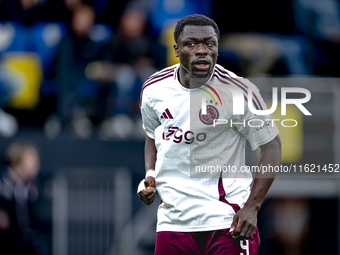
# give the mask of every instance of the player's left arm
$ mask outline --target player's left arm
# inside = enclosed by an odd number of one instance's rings
[[[257,214],[270,187],[274,180],[276,174],[274,173],[267,172],[263,174],[262,172],[256,172],[255,177],[254,183],[250,195],[243,208],[234,215],[233,221],[230,230],[232,234],[233,238],[248,239],[252,237],[256,229],[257,223]],[[264,145],[260,146],[261,152],[260,158],[258,163],[258,167],[263,166],[279,166],[281,159],[281,141],[279,136],[276,136],[273,140],[268,143]]]

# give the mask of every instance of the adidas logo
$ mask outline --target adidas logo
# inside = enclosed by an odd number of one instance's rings
[[[173,117],[170,112],[168,108],[162,113],[161,118],[162,119],[173,119]]]

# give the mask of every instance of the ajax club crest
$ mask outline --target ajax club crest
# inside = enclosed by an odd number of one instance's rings
[[[211,105],[207,105],[206,114],[202,114],[202,108],[199,113],[199,117],[202,122],[203,123],[207,125],[212,125],[214,123],[214,119],[218,119],[219,118],[219,114],[217,108]]]

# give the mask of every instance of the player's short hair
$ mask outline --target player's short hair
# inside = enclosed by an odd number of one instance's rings
[[[218,40],[220,36],[220,33],[217,24],[211,19],[206,16],[198,14],[193,14],[195,15],[190,15],[186,16],[179,21],[177,23],[174,32],[174,38],[176,43],[178,43],[178,41],[184,28],[186,25],[199,26],[209,26],[213,27],[214,30]]]

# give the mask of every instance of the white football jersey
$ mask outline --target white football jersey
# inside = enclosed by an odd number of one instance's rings
[[[278,134],[278,130],[271,116],[255,115],[248,108],[248,98],[252,103],[255,109],[266,110],[266,106],[255,85],[218,65],[215,66],[214,71],[208,82],[200,87],[188,90],[179,83],[178,77],[179,63],[154,74],[144,83],[140,99],[144,130],[150,138],[154,139],[157,150],[156,173],[156,188],[163,202],[158,207],[157,231],[175,231],[180,232],[207,231],[230,228],[235,212],[231,206],[226,203],[220,201],[219,178],[222,178],[225,199],[230,203],[239,205],[241,209],[249,197],[252,174],[241,170],[245,165],[245,147],[247,139],[253,150],[273,140]],[[244,114],[234,114],[233,89],[241,93],[244,110]],[[252,90],[252,100],[248,96],[248,89]]]

